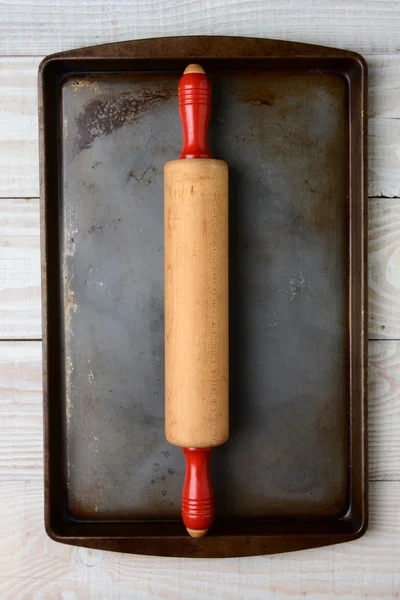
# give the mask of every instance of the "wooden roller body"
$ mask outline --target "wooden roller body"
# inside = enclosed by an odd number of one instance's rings
[[[228,170],[225,161],[204,158],[186,160],[174,160],[165,164],[165,341],[166,379],[166,436],[169,442],[178,446],[192,448],[209,448],[223,444],[228,438],[228,309]]]

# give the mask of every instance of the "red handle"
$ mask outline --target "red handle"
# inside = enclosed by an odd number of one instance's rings
[[[180,113],[183,130],[183,146],[180,158],[212,158],[208,147],[208,128],[211,112],[211,84],[203,69],[198,65],[189,65],[180,79],[178,91]]]
[[[186,460],[186,472],[183,489],[182,498],[182,519],[189,533],[193,537],[201,537],[206,534],[214,519],[214,501],[209,467],[212,448],[183,448]]]
[[[212,158],[208,146],[208,128],[211,112],[211,84],[203,69],[198,65],[192,64],[186,68],[180,80],[178,89],[179,107],[183,131],[183,146],[180,158],[184,159],[197,158]],[[206,534],[214,519],[214,501],[209,467],[212,448],[183,448],[186,460],[186,472],[182,495],[182,519],[191,537],[201,537]]]

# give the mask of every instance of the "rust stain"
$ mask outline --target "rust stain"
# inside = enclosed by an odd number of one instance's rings
[[[274,106],[279,100],[279,89],[276,88],[272,89],[266,82],[264,76],[264,72],[260,73],[255,72],[253,73],[245,73],[235,74],[235,76],[230,79],[229,84],[231,92],[241,102],[247,103],[251,105],[269,107]]]
[[[66,296],[66,313],[69,312],[76,312],[77,308],[77,306],[74,300],[74,294],[73,290],[69,289],[67,289]],[[69,329],[68,324],[66,328],[68,331]]]
[[[103,135],[108,135],[126,124],[134,123],[143,114],[157,105],[167,101],[177,93],[174,89],[161,88],[146,88],[140,89],[136,88],[116,96],[109,94],[101,98],[97,97],[89,101],[81,113],[76,117],[77,131],[77,137],[75,141],[75,154],[91,147],[96,138]]]
[[[72,79],[69,83],[72,89],[75,94],[80,90],[85,89],[93,89],[97,91],[99,90],[99,85],[95,78],[91,77],[87,77],[83,78],[77,79]]]
[[[336,211],[337,211],[336,204],[333,202],[322,193],[318,198],[317,202],[312,206],[310,223],[315,233],[323,234],[336,228],[337,224],[337,220]]]
[[[76,246],[75,237],[78,232],[76,214],[72,205],[66,205],[65,210],[64,256],[62,267],[63,282],[64,312],[65,346],[65,369],[66,387],[65,391],[66,419],[67,428],[69,428],[72,416],[73,400],[73,386],[72,377],[74,368],[71,351],[71,336],[73,335],[71,325],[73,314],[77,312],[78,308],[72,286],[72,274],[69,269],[69,264],[76,251]],[[70,475],[71,466],[69,459],[67,463],[68,479]]]
[[[66,391],[65,395],[66,409],[67,426],[69,426],[72,415],[72,384],[71,379],[74,368],[71,357],[70,347],[71,321],[72,314],[77,311],[78,307],[74,299],[74,293],[70,288],[70,282],[68,281],[65,291],[65,320],[66,342],[66,350],[65,354],[66,368]],[[68,462],[68,473],[70,470],[70,465]]]
[[[336,216],[335,203],[330,200],[326,193],[322,190],[317,189],[317,187],[310,183],[308,179],[305,179],[305,187],[311,192],[310,199],[310,213],[309,224],[316,234],[322,234],[329,230],[336,225]]]
[[[248,100],[250,103],[256,106],[272,106],[274,105],[274,101],[272,99],[268,98],[263,98],[259,99],[256,99]]]
[[[264,89],[261,86],[258,90],[254,90],[254,86],[248,93],[239,93],[238,97],[240,101],[248,103],[255,106],[260,106],[271,107],[275,105],[276,101],[276,96],[272,91]]]

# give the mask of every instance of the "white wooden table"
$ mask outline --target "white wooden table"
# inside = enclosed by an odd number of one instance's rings
[[[0,599],[34,598],[39,599],[184,598],[318,598],[400,598],[400,356],[400,2],[385,0],[274,0],[108,0],[0,0]],[[41,355],[37,95],[36,85],[37,67],[42,57],[48,53],[104,42],[179,34],[223,34],[278,38],[334,46],[362,52],[370,66],[369,121],[369,227],[370,261],[369,284],[370,310],[369,334],[370,366],[369,436],[370,466],[370,528],[363,538],[353,543],[283,555],[225,560],[191,560],[142,557],[69,547],[51,542],[43,530]]]

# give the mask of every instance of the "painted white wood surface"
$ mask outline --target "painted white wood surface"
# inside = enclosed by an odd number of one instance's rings
[[[39,196],[38,159],[38,120],[37,97],[37,68],[41,59],[35,58],[8,58],[0,57],[0,197],[14,197]]]
[[[40,277],[40,248],[39,199],[12,199],[0,198],[0,339],[41,338]]]
[[[0,340],[23,339],[27,341],[0,341],[0,599],[137,599],[238,598],[242,599],[333,598],[391,598],[400,597],[400,358],[400,314],[400,3],[392,0],[315,0],[285,0],[276,3],[271,0],[64,0],[0,0]],[[41,342],[29,341],[41,337],[40,322],[37,107],[36,70],[43,55],[90,44],[167,35],[193,35],[197,34],[252,35],[342,47],[363,53],[369,64],[369,196],[384,196],[370,199],[369,239],[370,337],[378,340],[369,343],[370,365],[370,528],[366,536],[354,543],[276,556],[220,560],[164,559],[115,554],[60,545],[47,538],[43,528]]]
[[[369,199],[369,279],[369,337],[376,339],[400,339],[400,199],[394,198],[377,199]]]
[[[370,484],[370,528],[364,537],[355,542],[318,549],[280,555],[230,559],[176,559],[134,556],[67,546],[53,543],[43,531],[42,482],[37,481],[0,482],[0,597],[4,600],[36,599],[41,600],[109,600],[113,599],[140,600],[224,600],[228,599],[253,600],[266,600],[306,598],[310,600],[344,600],[385,599],[390,600],[399,597],[400,573],[398,566],[400,561],[400,484],[396,482],[382,482]]]
[[[239,35],[283,39],[346,48],[363,53],[381,54],[399,52],[400,4],[395,0],[319,0],[315,1],[295,0],[164,0],[37,0],[27,3],[21,0],[3,0],[0,24],[0,55],[41,55],[77,47],[121,40],[180,35]]]
[[[368,422],[369,430],[368,434],[369,446],[369,473],[370,481],[400,481],[400,342],[388,340],[370,341],[368,346],[369,360],[369,377]]]

